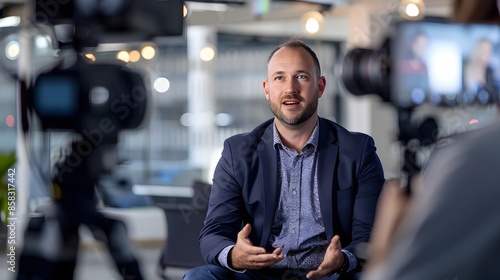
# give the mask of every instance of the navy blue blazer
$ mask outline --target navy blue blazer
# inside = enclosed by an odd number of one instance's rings
[[[215,170],[206,219],[200,234],[200,250],[207,263],[218,264],[217,257],[222,248],[236,243],[238,233],[244,224],[250,223],[252,227],[249,238],[255,246],[261,246],[271,252],[268,242],[279,199],[278,177],[278,152],[273,146],[273,119],[270,119],[248,133],[232,136],[225,141],[221,157]],[[319,118],[318,171],[318,183],[321,212],[328,239],[338,234],[343,248],[356,255],[356,246],[369,240],[374,220],[377,201],[384,181],[383,169],[376,152],[373,139],[366,134],[350,132],[339,125],[327,119]]]

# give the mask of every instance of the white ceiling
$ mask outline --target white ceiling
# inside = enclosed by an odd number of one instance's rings
[[[244,5],[227,5],[228,10],[223,12],[205,11],[202,12],[198,11],[192,12],[187,22],[188,25],[210,25],[214,26],[221,31],[245,34],[262,35],[287,36],[300,34],[304,36],[314,37],[302,31],[302,25],[299,18],[305,13],[314,10],[319,11],[322,7],[318,5],[302,2],[293,2],[271,1],[268,13],[261,17],[254,16],[251,3],[255,0],[246,0],[250,2]],[[316,0],[319,1],[333,1],[340,4],[324,12],[325,20],[321,33],[313,36],[318,38],[337,40],[346,38],[348,30],[348,20],[351,16],[352,5],[367,4],[374,13],[392,12],[397,11],[399,0]],[[447,17],[450,11],[452,0],[424,0],[426,5],[426,14],[433,16]]]
[[[193,11],[190,15],[187,21],[187,25],[208,25],[216,27],[219,31],[243,34],[278,36],[292,36],[302,35],[307,37],[306,33],[302,31],[302,25],[299,18],[305,13],[314,10],[319,11],[323,6],[299,1],[283,1],[269,0],[270,4],[268,13],[260,17],[254,15],[252,3],[260,0],[243,0],[247,3],[243,5],[226,5],[227,11]],[[324,11],[325,21],[321,33],[314,36],[319,38],[337,40],[346,38],[348,30],[348,20],[351,15],[352,6],[361,4],[368,5],[373,12],[386,12],[395,10],[400,0],[302,0],[305,1],[314,1],[324,3],[336,3],[331,9]],[[426,14],[434,16],[448,16],[451,4],[453,0],[424,0],[426,7]],[[0,4],[25,3],[32,0],[0,0]],[[227,1],[236,1],[234,0],[224,0]]]

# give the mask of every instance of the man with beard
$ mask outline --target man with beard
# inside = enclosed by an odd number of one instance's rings
[[[357,247],[368,242],[372,228],[377,201],[384,181],[383,170],[372,138],[366,134],[350,132],[332,121],[317,116],[318,101],[325,89],[326,79],[322,76],[319,61],[313,50],[301,41],[292,39],[277,47],[269,56],[267,68],[267,79],[262,83],[265,96],[275,117],[263,123],[249,133],[233,136],[225,141],[221,158],[215,170],[207,215],[200,236],[200,246],[202,255],[208,264],[189,270],[183,279],[198,279],[356,279],[361,269],[362,259],[358,257]]]

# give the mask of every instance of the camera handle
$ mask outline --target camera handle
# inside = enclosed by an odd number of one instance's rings
[[[429,117],[417,126],[412,121],[413,108],[398,108],[398,121],[399,129],[398,140],[401,142],[404,149],[403,154],[403,163],[401,168],[402,178],[402,187],[407,195],[410,196],[412,192],[412,188],[411,184],[413,179],[421,170],[420,162],[418,162],[417,155],[421,147],[433,144],[435,143],[437,139],[438,125],[434,118]]]
[[[103,155],[107,149],[101,145],[92,145],[86,138],[72,144],[71,152],[62,163],[58,164],[58,171],[52,182],[55,200],[53,204],[42,214],[31,218],[24,236],[24,248],[20,258],[17,279],[22,280],[29,279],[62,280],[73,279],[77,259],[79,243],[79,228],[82,224],[87,227],[96,239],[105,243],[118,271],[123,279],[143,280],[138,263],[132,252],[127,235],[125,224],[121,221],[106,217],[101,213],[97,211],[94,197],[94,187],[103,167]]]

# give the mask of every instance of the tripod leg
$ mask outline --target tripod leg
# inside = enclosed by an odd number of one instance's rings
[[[74,270],[76,265],[79,241],[78,230],[78,225],[74,224],[70,225],[62,225],[61,220],[56,217],[46,218],[42,216],[31,218],[25,233],[23,251],[21,254],[19,265],[19,271],[17,277],[18,280],[29,280],[33,279],[50,280],[64,280],[73,279]]]
[[[121,221],[106,217],[100,213],[95,212],[92,218],[88,220],[84,223],[91,231],[96,239],[105,242],[106,245],[114,261],[119,273],[124,280],[142,280],[143,278],[140,272],[139,266],[130,246],[125,224]]]

